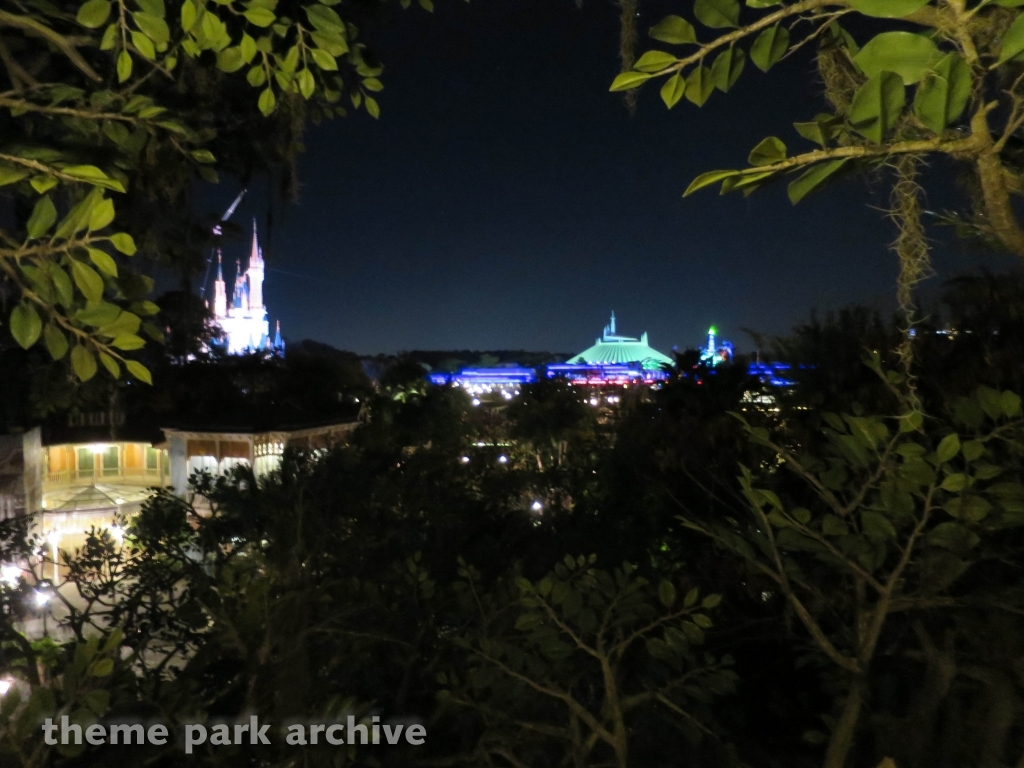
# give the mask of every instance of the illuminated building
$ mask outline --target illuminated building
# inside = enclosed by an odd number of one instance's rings
[[[517,367],[503,368],[466,368],[456,373],[437,372],[427,375],[430,382],[439,385],[449,384],[466,389],[471,395],[499,393],[507,400],[517,393],[521,385],[536,382],[539,378],[562,379],[573,385],[616,386],[632,384],[652,384],[666,380],[674,363],[673,359],[648,346],[647,332],[636,338],[617,335],[615,312],[594,345],[569,359],[566,363],[545,365],[537,369]]]
[[[706,365],[713,367],[724,362],[730,362],[734,356],[732,343],[724,340],[719,343],[716,338],[717,330],[715,326],[710,326],[708,333],[708,337],[706,345],[701,350],[701,361]]]
[[[242,271],[240,262],[236,262],[235,282],[229,304],[223,275],[221,254],[218,249],[213,309],[214,323],[222,330],[225,338],[224,345],[228,354],[243,354],[263,350],[284,354],[284,344],[281,338],[279,320],[277,324],[275,336],[270,338],[266,307],[263,300],[263,288],[265,265],[258,242],[256,224],[254,219],[251,247],[246,269]]]
[[[660,370],[665,366],[671,366],[676,363],[673,359],[648,346],[648,336],[645,331],[639,338],[617,335],[615,315],[612,311],[610,322],[604,329],[601,337],[596,340],[594,345],[568,360],[567,365],[578,365],[585,364],[593,366],[618,365],[637,366],[644,370]]]

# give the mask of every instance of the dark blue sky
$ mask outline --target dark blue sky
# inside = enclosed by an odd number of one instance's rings
[[[716,93],[701,111],[684,100],[668,113],[652,84],[643,90],[635,117],[606,89],[617,71],[617,18],[609,0],[587,0],[581,12],[572,0],[438,0],[436,15],[409,10],[366,36],[385,62],[381,119],[375,122],[363,112],[310,129],[299,167],[303,185],[298,205],[275,204],[273,230],[264,250],[269,269],[265,291],[272,319],[280,318],[286,338],[312,338],[362,353],[420,349],[543,349],[574,352],[590,345],[614,308],[621,333],[648,332],[655,348],[696,346],[711,323],[743,349],[751,346],[741,327],[780,334],[811,312],[860,301],[888,307],[897,268],[887,246],[896,233],[876,209],[887,201],[881,180],[848,180],[793,208],[781,184],[746,198],[707,191],[683,200],[680,195],[694,176],[708,169],[743,167],[749,150],[766,135],[779,135],[794,151],[805,146],[790,122],[809,119],[824,106],[809,58],[793,59],[764,76],[751,65],[730,94]],[[936,244],[936,267],[945,277],[983,262],[997,269],[1012,265],[1010,258],[982,257],[957,242]],[[645,30],[674,7],[671,2],[648,2],[640,26]],[[256,190],[240,214],[264,216],[267,197]],[[928,201],[936,209],[953,204],[948,181]],[[227,205],[235,191],[225,184],[217,193]]]

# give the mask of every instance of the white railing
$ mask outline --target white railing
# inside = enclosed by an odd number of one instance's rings
[[[75,482],[86,481],[91,482],[114,478],[131,478],[158,479],[162,476],[159,469],[121,467],[117,468],[98,468],[91,470],[68,470],[46,473],[46,481],[55,484],[70,484]]]

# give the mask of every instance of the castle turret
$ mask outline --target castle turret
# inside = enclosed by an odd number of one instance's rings
[[[256,221],[254,217],[253,222],[253,234],[247,272],[249,283],[249,302],[251,309],[258,311],[264,308],[263,299],[263,285],[265,270],[265,265],[262,257],[262,253],[258,243]]]
[[[226,287],[223,277],[222,268],[222,255],[219,248],[217,254],[218,262],[214,296],[213,311],[215,318],[222,318],[227,316],[227,310]]]
[[[232,303],[235,314],[239,315],[247,312],[249,308],[249,295],[246,274],[242,272],[239,260],[236,260],[236,275]]]

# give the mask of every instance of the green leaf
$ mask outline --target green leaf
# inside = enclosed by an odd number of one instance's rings
[[[608,90],[614,92],[629,90],[637,87],[647,80],[651,79],[652,74],[643,73],[635,71],[629,71],[618,74]]]
[[[104,326],[113,322],[121,312],[120,308],[110,302],[104,301],[88,303],[87,306],[77,311],[74,316],[75,320],[87,325],[98,327]]]
[[[856,92],[850,111],[850,121],[854,128],[868,140],[880,144],[895,124],[905,104],[905,88],[899,76],[891,72],[884,71],[872,77]]]
[[[830,116],[826,115],[816,117],[814,121],[808,122],[794,123],[794,127],[803,138],[818,144],[823,148],[827,148],[828,144],[832,138],[832,125],[836,120]]]
[[[99,168],[92,165],[76,165],[65,167],[61,169],[64,174],[72,177],[76,180],[91,184],[96,186],[121,192],[125,191],[124,187],[121,182],[110,177]],[[93,207],[99,203],[99,197],[88,206],[90,214]]]
[[[112,277],[117,277],[118,272],[116,263],[110,255],[100,249],[89,247],[87,249],[91,260],[101,272]]]
[[[707,101],[714,89],[714,83],[710,69],[703,66],[698,66],[691,71],[686,81],[685,97],[692,103],[701,108]]]
[[[10,328],[11,334],[15,340],[21,347],[26,349],[32,346],[38,339],[42,330],[42,322],[34,307],[26,302],[22,302],[15,306],[10,316]]]
[[[100,361],[112,377],[116,379],[120,377],[121,370],[119,365],[113,357],[106,353],[100,352],[98,356]]]
[[[695,614],[692,618],[694,623],[703,629],[710,629],[713,625],[712,620],[707,616],[703,614]]]
[[[810,194],[820,188],[846,165],[848,159],[839,159],[816,165],[788,185],[788,195],[790,200],[794,205],[798,203]]]
[[[660,90],[660,95],[663,101],[669,109],[675,106],[685,93],[686,87],[686,82],[678,72],[667,79]]]
[[[91,211],[88,222],[88,230],[93,231],[102,229],[107,226],[113,221],[115,214],[115,208],[112,200],[104,198]]]
[[[182,29],[186,32],[191,31],[198,17],[197,8],[193,0],[184,0],[182,4],[180,17]]]
[[[31,174],[30,170],[17,166],[6,163],[0,163],[0,186],[3,186],[15,183],[27,177]]]
[[[307,67],[297,73],[297,79],[300,93],[304,98],[309,99],[313,94],[315,90],[315,79],[312,72]]]
[[[380,109],[378,104],[375,99],[369,96],[366,96],[364,102],[367,113],[375,119],[378,119],[380,114]]]
[[[130,35],[132,43],[138,52],[145,58],[153,61],[156,57],[156,51],[153,42],[148,36],[141,32],[136,31],[132,31]]]
[[[959,119],[967,105],[973,83],[970,68],[960,55],[951,52],[937,64],[934,72],[929,72],[918,87],[914,104],[915,113],[925,126],[940,135],[949,125]]]
[[[644,53],[640,58],[633,66],[634,70],[641,72],[656,73],[675,63],[678,59],[674,56],[668,53],[656,50],[652,50]]]
[[[66,337],[61,329],[55,324],[51,322],[47,324],[43,331],[43,336],[46,347],[54,360],[62,359],[68,351],[69,345]]]
[[[76,345],[71,352],[71,360],[74,373],[83,382],[90,380],[95,375],[97,368],[97,362],[92,352],[82,345]]]
[[[75,20],[81,25],[91,29],[95,29],[103,25],[106,21],[110,13],[111,7],[111,3],[107,0],[89,0],[80,7]]]
[[[862,529],[867,536],[881,540],[894,539],[898,535],[892,523],[885,516],[878,512],[868,510],[861,513],[861,519]]]
[[[108,658],[96,660],[90,669],[90,674],[96,677],[104,677],[109,675],[113,671],[114,661]]]
[[[946,522],[938,525],[927,534],[927,541],[933,545],[956,552],[965,553],[980,542],[980,538],[974,533],[960,523],[952,522]]]
[[[112,346],[123,351],[133,351],[141,348],[145,345],[145,341],[140,337],[134,334],[123,334],[115,337],[112,342]]]
[[[694,587],[689,590],[684,598],[684,607],[687,608],[693,607],[697,602],[699,598],[699,588]]]
[[[242,14],[249,22],[258,27],[264,28],[268,27],[276,21],[276,15],[271,11],[265,8],[254,7],[247,10]]]
[[[933,40],[923,35],[900,31],[892,31],[879,34],[866,44],[854,58],[854,62],[870,79],[883,72],[891,72],[899,75],[906,86],[920,82],[928,71],[932,70],[944,56]]]
[[[662,580],[658,589],[658,597],[663,606],[670,609],[676,600],[676,588],[669,580]]]
[[[130,53],[126,50],[122,50],[117,56],[116,70],[118,78],[118,82],[125,82],[131,77],[133,65],[132,59]]]
[[[49,195],[45,195],[37,201],[27,222],[27,229],[28,239],[35,239],[40,237],[47,232],[57,219],[57,211]]]
[[[739,23],[740,7],[738,0],[696,0],[694,11],[696,18],[704,25],[710,28],[726,28],[737,27]]]
[[[114,49],[117,39],[118,26],[116,23],[112,23],[107,26],[101,39],[99,46],[100,50],[106,51]]]
[[[127,233],[121,232],[112,234],[109,239],[114,248],[126,256],[131,256],[135,254],[136,248],[133,238]]]
[[[217,55],[217,67],[222,71],[229,73],[238,71],[245,64],[245,60],[241,48],[237,46],[231,46],[220,51]]]
[[[686,197],[703,188],[722,180],[739,175],[739,172],[734,170],[720,170],[707,172],[700,175],[692,182],[684,193],[683,197]]]
[[[724,51],[717,56],[711,68],[712,81],[717,88],[723,92],[727,92],[736,83],[744,68],[746,55],[742,49],[731,48]]]
[[[251,68],[247,74],[247,82],[254,87],[259,87],[265,84],[266,80],[266,73],[264,69],[261,65],[257,64]],[[314,54],[318,51],[314,50]]]
[[[822,521],[822,533],[827,536],[843,536],[849,534],[849,529],[847,523],[833,514],[830,513],[825,515]]]
[[[341,35],[327,32],[313,32],[309,35],[313,41],[319,48],[324,50],[333,56],[341,56],[349,51],[349,47],[346,41]]]
[[[944,463],[949,461],[959,453],[960,449],[960,441],[958,435],[954,433],[948,435],[941,440],[936,450],[936,459],[938,463]]]
[[[785,55],[789,47],[790,37],[789,30],[777,23],[776,25],[764,30],[755,41],[750,50],[750,57],[754,64],[765,73]]]
[[[216,158],[210,150],[204,149],[200,149],[196,150],[193,150],[190,154],[193,159],[200,163],[208,164],[216,162]]]
[[[99,302],[102,298],[104,287],[103,280],[97,272],[85,264],[76,260],[71,260],[72,274],[75,283],[88,301]]]
[[[967,478],[965,474],[961,473],[955,473],[945,477],[943,481],[940,485],[940,489],[954,493],[958,493],[964,490],[967,486]]]
[[[139,29],[154,43],[158,46],[163,46],[168,44],[170,39],[170,32],[167,23],[159,16],[144,12],[135,12],[132,16]]]
[[[785,144],[779,139],[775,137],[768,137],[761,142],[753,149],[748,158],[748,162],[753,166],[762,166],[771,165],[785,160],[787,156],[787,149]]]
[[[849,0],[849,5],[854,9],[867,16],[887,18],[902,18],[908,16],[926,6],[930,0]]]
[[[661,20],[658,24],[650,28],[649,33],[651,38],[671,44],[688,44],[697,42],[695,30],[690,22],[677,15],[670,15]]]
[[[315,48],[310,51],[315,62],[322,70],[329,71],[336,71],[338,67],[336,59],[328,52],[319,48]]]
[[[1000,393],[1000,403],[1003,413],[1010,418],[1015,418],[1021,414],[1021,397],[1014,392],[1007,390]]]
[[[128,371],[132,376],[148,384],[152,385],[152,377],[150,371],[141,363],[135,360],[126,360],[125,364]]]
[[[711,594],[704,598],[701,604],[704,609],[712,609],[718,606],[722,600],[722,596],[719,594]]]
[[[58,297],[58,301],[65,307],[70,307],[74,300],[73,287],[70,279],[65,271],[60,267],[56,265],[51,265],[49,272],[50,277],[53,282]]]
[[[267,87],[261,94],[258,100],[258,107],[262,114],[266,116],[272,113],[276,106],[276,98],[271,87]]]
[[[317,30],[341,35],[345,35],[345,28],[344,24],[336,12],[329,8],[317,3],[304,7],[309,20]]]

